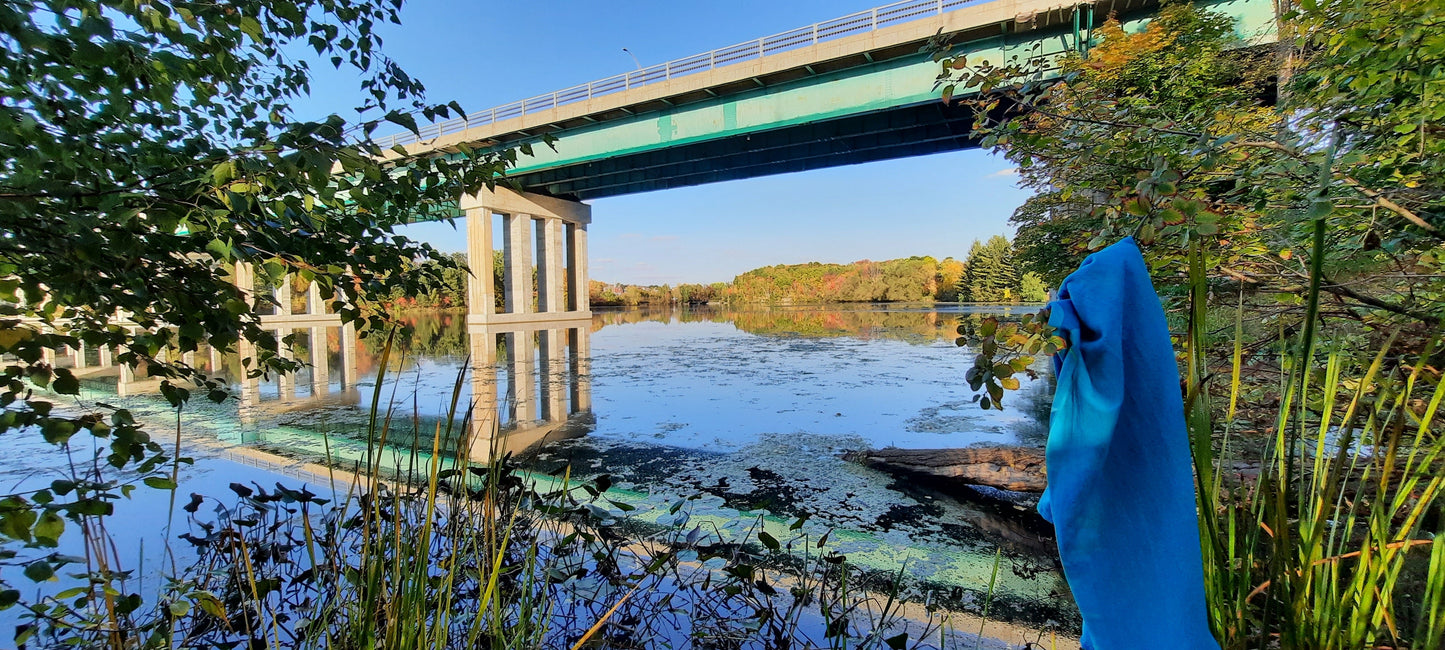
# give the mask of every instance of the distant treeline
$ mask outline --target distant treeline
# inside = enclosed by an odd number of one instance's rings
[[[878,262],[865,260],[847,264],[831,264],[815,263],[771,266],[753,270],[737,276],[727,292],[728,299],[735,302],[781,304],[856,302],[889,302],[954,301],[957,296],[957,281],[964,271],[964,264],[949,257],[941,262],[931,257],[912,257]]]
[[[593,280],[589,284],[589,303],[594,306],[678,305],[694,304],[706,304],[725,300],[725,294],[728,284],[720,282],[706,285],[701,284],[655,285],[633,285],[617,283],[607,283]]]
[[[1012,244],[1003,236],[994,236],[985,242],[974,241],[966,260],[921,256],[881,261],[862,260],[848,264],[814,263],[769,266],[747,271],[729,283],[661,285],[636,285],[591,281],[588,288],[591,306],[679,305],[718,303],[757,304],[804,304],[890,302],[976,302],[999,303],[1042,302],[1048,299],[1048,289],[1036,273],[1018,273]],[[395,309],[465,307],[467,276],[463,270],[446,270],[438,286],[427,286],[418,296],[390,295],[386,299]],[[502,263],[500,251],[494,256],[492,272],[498,306],[502,305]],[[456,252],[452,258],[464,264],[466,256]]]
[[[975,241],[965,261],[949,257],[942,260],[927,256],[880,261],[863,260],[849,264],[810,263],[762,267],[739,275],[730,283],[645,286],[592,282],[591,300],[594,305],[632,306],[640,305],[721,303],[756,304],[811,304],[865,302],[979,302],[996,303],[1045,302],[1049,291],[1038,274],[1017,272],[1012,244],[1003,236],[994,236],[985,242]]]

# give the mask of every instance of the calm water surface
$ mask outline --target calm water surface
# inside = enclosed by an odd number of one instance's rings
[[[418,314],[409,318],[416,332],[394,344],[393,361],[379,393],[393,423],[389,443],[430,449],[433,432],[450,408],[456,385],[473,429],[472,457],[487,455],[494,426],[501,443],[539,476],[570,465],[578,475],[610,474],[616,499],[638,506],[636,518],[646,524],[680,498],[701,494],[701,508],[723,525],[746,525],[761,516],[778,525],[807,515],[806,530],[828,531],[851,561],[880,572],[905,572],[966,608],[978,608],[987,590],[998,549],[1003,555],[990,615],[1034,624],[1076,622],[1049,538],[1011,507],[961,499],[841,459],[848,450],[884,447],[943,448],[982,444],[1043,445],[1052,379],[1045,364],[1003,412],[979,410],[962,378],[972,356],[955,344],[957,326],[1004,308],[862,306],[837,308],[642,310],[605,312],[564,329],[521,332],[468,329],[462,314]],[[117,403],[144,415],[157,436],[173,436],[178,428],[198,463],[184,471],[182,490],[222,495],[228,482],[321,481],[315,474],[297,474],[298,463],[326,459],[344,465],[364,457],[367,410],[376,391],[383,336],[346,340],[339,328],[295,329],[294,354],[316,366],[286,381],[236,382],[241,398],[218,406],[196,402],[177,418],[143,378],[126,385],[114,371],[98,371],[86,380],[86,399]],[[6,488],[52,479],[62,458],[33,441],[9,435],[0,444],[15,460],[0,470]],[[122,505],[145,525],[119,532],[122,544],[162,529],[171,505],[140,490],[137,503]],[[196,363],[235,378],[238,358],[204,358]],[[239,446],[273,453],[271,462],[235,452]]]

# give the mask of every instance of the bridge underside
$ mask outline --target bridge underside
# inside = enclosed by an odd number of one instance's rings
[[[898,158],[978,147],[978,140],[972,132],[974,113],[966,107],[935,101],[688,144],[618,156],[602,160],[520,174],[514,177],[529,191],[574,200],[582,200]]]

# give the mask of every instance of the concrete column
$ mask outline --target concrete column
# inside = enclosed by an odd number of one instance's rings
[[[340,345],[342,372],[342,380],[343,388],[348,390],[353,389],[357,386],[359,376],[357,347],[358,343],[357,335],[354,323],[349,322],[341,325]]]
[[[520,423],[532,421],[536,418],[535,411],[536,390],[534,373],[535,369],[534,357],[535,353],[532,333],[527,331],[506,333],[506,339],[509,356],[508,373],[508,398],[511,404],[514,421]]]
[[[107,346],[103,346],[98,349],[98,366],[102,368],[110,368],[113,364],[113,348]]]
[[[281,316],[288,316],[292,314],[291,305],[291,290],[290,275],[285,275],[281,280],[280,285],[275,290],[273,294],[278,304],[276,315]]]
[[[74,369],[84,369],[87,367],[87,363],[84,343],[80,343],[74,350]]]
[[[322,397],[329,392],[329,361],[327,327],[310,327],[309,333],[310,363],[312,367],[312,398]]]
[[[319,284],[314,278],[308,286],[307,299],[307,310],[309,315],[321,315],[325,313],[325,306],[319,291]]]
[[[221,360],[220,351],[213,345],[208,345],[208,359],[209,363],[208,372],[211,375],[219,375],[221,370]]]
[[[571,377],[572,381],[571,408],[573,413],[590,411],[591,407],[590,378],[590,337],[591,331],[589,325],[568,330],[569,342],[569,360],[571,364]]]
[[[505,288],[506,286],[505,307],[506,313],[513,314],[532,313],[532,244],[530,233],[532,218],[524,214],[509,214],[505,216],[506,231],[504,242]]]
[[[295,397],[294,388],[294,374],[279,373],[277,377],[278,395],[281,400],[291,399]],[[278,342],[278,356],[288,359],[294,359],[294,352],[282,339],[291,331],[280,329],[275,329],[274,334]]]
[[[538,312],[561,312],[567,309],[562,300],[563,293],[562,289],[565,258],[563,248],[564,238],[562,220],[555,218],[540,219],[537,234],[537,242],[541,257],[537,263],[538,295]]]
[[[234,264],[233,273],[233,280],[234,284],[241,293],[243,297],[243,301],[248,305],[254,306],[255,297],[254,276],[254,268],[252,264],[244,262],[238,261]]]
[[[468,277],[467,294],[469,322],[486,324],[496,312],[493,260],[493,220],[491,211],[486,208],[477,208],[466,211],[466,223],[468,243],[468,264],[472,274]]]
[[[240,381],[238,417],[243,425],[254,425],[257,420],[257,413],[260,403],[259,388],[260,378],[251,378],[243,376]]]
[[[123,363],[119,365],[119,373],[116,390],[117,396],[126,397],[132,395],[132,385],[135,384],[135,374],[134,369],[129,365]]]
[[[569,370],[565,353],[567,330],[559,329],[538,331],[541,383],[541,419],[548,422],[558,422],[567,420],[567,376]]]
[[[194,351],[182,353],[182,363],[191,368],[195,368],[195,358],[196,356]]]
[[[589,296],[589,288],[587,236],[587,224],[575,223],[567,225],[567,268],[569,284],[572,290],[569,296],[569,308],[573,311],[585,312],[590,311]]]
[[[139,368],[123,362],[118,363],[119,369],[119,374],[117,384],[117,395],[123,397],[128,396],[132,394],[132,386],[136,381],[135,371]],[[137,331],[133,328],[129,328],[130,335],[134,336]]]

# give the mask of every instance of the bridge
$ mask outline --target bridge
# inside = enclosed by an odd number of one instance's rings
[[[943,102],[934,82],[940,69],[923,46],[940,33],[971,61],[1056,60],[1069,51],[1086,51],[1095,26],[1112,14],[1136,28],[1157,10],[1158,0],[1098,0],[1090,3],[1052,0],[907,0],[424,126],[418,132],[381,138],[382,147],[403,147],[410,155],[457,155],[463,148],[482,149],[529,145],[532,150],[509,175],[525,191],[498,190],[460,199],[459,209],[466,215],[471,268],[490,267],[494,215],[502,215],[505,268],[505,308],[493,311],[492,281],[484,277],[469,290],[470,320],[476,324],[538,322],[587,316],[586,231],[592,217],[588,199],[971,148],[980,144],[972,129],[974,115],[965,105]],[[1238,34],[1251,42],[1273,41],[1275,14],[1271,0],[1212,0],[1202,3],[1236,17]],[[537,272],[536,305],[530,299],[534,251]],[[541,144],[545,135],[555,138],[555,148]],[[955,91],[965,97],[977,88]]]

